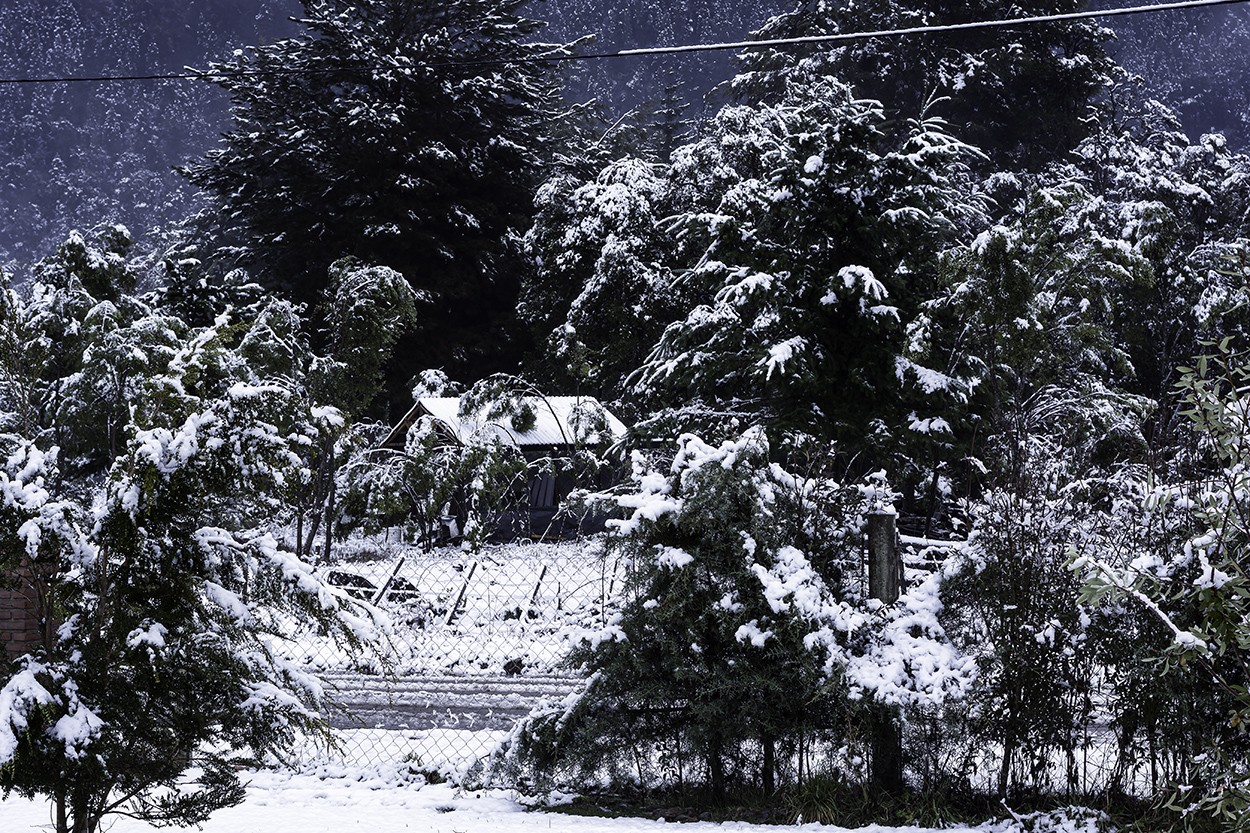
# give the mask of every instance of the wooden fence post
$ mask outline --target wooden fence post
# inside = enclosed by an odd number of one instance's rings
[[[892,604],[897,601],[900,595],[902,582],[902,562],[899,554],[895,514],[875,513],[868,516],[867,531],[869,560],[868,569],[870,598],[877,599],[887,604]]]
[[[902,562],[898,547],[896,517],[893,513],[879,512],[869,515],[867,520],[868,554],[868,581],[870,597],[892,605],[899,599],[902,583]],[[902,767],[902,741],[898,722],[891,707],[876,702],[872,707],[870,722],[872,751],[871,780],[873,787],[886,793],[899,793],[903,788]]]

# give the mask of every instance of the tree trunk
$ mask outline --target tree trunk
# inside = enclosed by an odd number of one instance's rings
[[[717,736],[709,739],[707,752],[709,779],[713,800],[717,803],[723,803],[726,791],[722,739]]]
[[[319,529],[322,516],[321,507],[318,505],[310,518],[309,527],[306,538],[301,544],[301,550],[300,557],[306,560],[311,560],[314,542],[317,533]]]
[[[796,776],[797,784],[800,788],[803,785],[805,776],[805,739],[804,734],[801,729],[797,737],[797,757]]]
[[[94,833],[95,823],[91,811],[91,798],[84,788],[83,792],[74,792],[72,802],[72,833]]]
[[[327,564],[331,563],[332,546],[333,518],[336,505],[336,489],[332,475],[328,487],[328,494],[326,504],[326,510],[324,538],[324,547],[322,563]]]
[[[302,552],[296,554],[311,561],[316,534],[319,530],[323,515],[328,516],[325,505],[333,484],[333,445],[322,448],[322,455],[317,467],[317,472],[313,482],[310,503],[309,533],[301,544]],[[327,526],[327,538],[330,533]]]
[[[58,790],[54,798],[56,822],[56,829],[57,833],[69,833],[68,818],[66,803],[66,799],[64,793]]]
[[[770,734],[766,733],[761,737],[762,755],[762,788],[765,794],[770,796],[774,793],[776,788],[775,779],[776,739]]]
[[[1006,799],[1010,780],[1010,771],[1016,743],[1014,736],[1009,735],[1004,741],[1003,759],[999,774],[997,788],[998,797],[1001,799]]]
[[[297,512],[295,539],[295,555],[303,560],[304,554],[302,550],[303,544],[304,511],[301,507]]]

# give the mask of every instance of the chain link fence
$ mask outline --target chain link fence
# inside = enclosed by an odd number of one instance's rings
[[[310,743],[297,754],[296,765],[392,770],[399,768],[452,777],[462,776],[538,705],[562,701],[585,681],[561,662],[582,634],[603,628],[623,585],[626,567],[620,558],[607,550],[601,537],[554,543],[518,543],[486,548],[476,553],[448,547],[430,552],[381,539],[354,540],[338,548],[334,564],[323,569],[325,580],[389,614],[390,630],[376,649],[355,653],[325,637],[310,633],[288,642],[289,658],[317,673],[338,706],[330,716],[331,747]],[[950,543],[904,540],[907,578],[914,581],[952,552]]]
[[[331,747],[309,742],[291,763],[298,767],[347,772],[374,771],[385,777],[408,772],[460,780],[538,705],[559,703],[586,681],[562,662],[579,638],[604,627],[622,593],[627,565],[597,538],[578,541],[502,545],[474,553],[448,548],[429,552],[394,544],[362,541],[341,549],[334,565],[322,569],[327,581],[387,612],[391,627],[378,649],[354,653],[315,633],[288,641],[289,658],[317,673],[341,708],[330,714]],[[1125,767],[1112,727],[1100,722],[1089,727],[1075,758],[1056,770],[1055,790],[1064,791],[1063,772],[1079,766],[1082,786],[1092,793],[1113,783],[1145,795],[1149,789],[1142,766]],[[900,551],[905,586],[915,586],[961,548],[962,543],[902,536]],[[955,742],[948,754],[985,759],[971,768],[981,774],[987,790],[1001,759],[1001,749],[974,749]],[[941,746],[919,735],[946,736],[948,716],[919,717],[907,728],[907,740],[925,748]],[[915,760],[911,766],[922,779],[930,766],[939,775],[950,762]],[[812,744],[808,769],[835,752]],[[853,580],[866,582],[866,564]]]
[[[538,704],[562,700],[584,682],[561,662],[580,635],[603,626],[624,579],[624,565],[595,539],[554,543],[519,543],[487,548],[475,553],[449,548],[432,551],[375,542],[355,542],[340,549],[335,564],[323,570],[326,581],[388,613],[390,628],[375,650],[355,653],[318,634],[306,634],[287,643],[289,658],[318,674],[339,706],[330,716],[332,744],[328,750],[311,743],[297,754],[296,764],[387,769],[398,767],[448,777],[462,776]]]

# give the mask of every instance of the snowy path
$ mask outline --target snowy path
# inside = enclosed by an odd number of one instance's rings
[[[329,722],[336,728],[424,729],[451,726],[478,729],[509,729],[542,700],[559,701],[585,682],[582,678],[571,675],[482,676],[472,675],[428,675],[394,678],[348,674],[323,674],[322,679],[351,714],[333,716]]]
[[[392,785],[385,782],[263,772],[253,774],[244,804],[216,813],[202,829],[208,833],[336,833],[359,830],[371,833],[399,833],[404,830],[431,833],[659,833],[670,830],[692,833],[776,833],[779,827],[734,822],[721,824],[703,822],[675,825],[651,820],[592,818],[526,811],[509,792],[459,794],[448,785],[417,787]],[[17,833],[47,829],[49,820],[48,804],[13,797],[0,801],[0,832]],[[130,819],[119,818],[105,823],[111,833],[151,833],[152,827]],[[889,833],[893,831],[923,832],[918,828],[888,828],[869,826],[862,833]],[[804,825],[793,829],[839,833],[843,828]],[[963,833],[970,828],[948,828],[941,833]],[[180,828],[164,828],[179,833]]]

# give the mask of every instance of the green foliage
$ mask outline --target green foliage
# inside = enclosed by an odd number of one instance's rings
[[[836,79],[797,73],[779,76],[774,96],[724,107],[664,163],[629,156],[610,163],[588,182],[563,172],[539,190],[537,219],[526,244],[538,267],[523,289],[520,313],[548,341],[543,363],[552,378],[612,397],[626,379],[630,405],[642,408],[658,436],[693,429],[711,436],[730,436],[763,419],[777,437],[790,428],[836,440],[849,454],[890,439],[908,411],[900,400],[897,360],[905,328],[933,291],[934,261],[941,250],[983,221],[987,204],[970,185],[969,169],[979,152],[952,138],[938,119],[912,120],[890,135],[883,110]],[[863,400],[878,403],[872,416],[858,406]]]
[[[966,549],[948,568],[952,574],[943,584],[945,630],[962,652],[977,659],[978,672],[965,703],[960,703],[972,748],[998,747],[1002,750],[994,789],[999,797],[1045,792],[1052,783],[1063,783],[1070,792],[1088,790],[1078,760],[1094,719],[1096,674],[1092,641],[1099,636],[1091,612],[1076,603],[1081,581],[1068,570],[1070,541],[1079,540],[1090,510],[1083,505],[1088,495],[1061,490],[1069,483],[1063,451],[1047,441],[1026,437],[1018,477],[1008,489],[987,493],[972,511],[972,528]]]
[[[1175,114],[1150,98],[1150,94],[1131,79],[1113,85],[1099,117],[1098,128],[1078,149],[1076,165],[1095,196],[1084,213],[1104,237],[1130,245],[1134,257],[1148,268],[1113,305],[1111,323],[1135,372],[1134,390],[1161,402],[1159,428],[1169,432],[1182,424],[1172,419],[1177,367],[1204,349],[1200,342],[1247,332],[1245,279],[1227,269],[1230,261],[1244,260],[1244,241],[1250,233],[1250,192],[1246,189],[1250,167],[1245,155],[1234,153],[1222,135],[1207,135],[1193,142],[1181,132]]]
[[[119,227],[102,227],[87,237],[73,232],[56,253],[38,264],[35,281],[25,299],[10,291],[6,306],[5,335],[9,348],[5,357],[5,409],[16,418],[22,435],[59,446],[62,466],[72,472],[102,472],[126,443],[123,430],[130,417],[129,408],[171,359],[187,329],[179,320],[160,314],[132,294],[139,271],[128,232]]]
[[[1033,439],[1045,437],[1087,465],[1132,460],[1143,455],[1142,426],[1154,404],[1125,390],[1134,382],[1134,367],[1117,328],[1118,309],[1152,279],[1149,261],[1117,236],[1101,202],[1069,172],[1057,171],[1053,183],[1000,178],[993,189],[1002,200],[1015,199],[1009,218],[942,254],[938,265],[943,284],[921,304],[921,312],[909,323],[901,357],[916,408],[908,432],[916,452],[898,475],[902,481],[959,484],[964,495],[977,495],[984,484],[1014,483]],[[954,502],[938,494],[929,494],[924,514],[933,516]]]
[[[262,306],[267,299],[264,290],[241,269],[234,269],[221,273],[208,268],[201,259],[206,256],[197,245],[179,239],[166,251],[160,254],[155,265],[149,269],[150,276],[158,285],[146,297],[152,305],[168,312],[194,327],[207,326],[227,310],[242,311]]]
[[[39,649],[12,662],[0,696],[0,789],[53,799],[58,831],[95,831],[107,814],[125,813],[160,824],[199,824],[214,810],[242,800],[237,764],[280,756],[300,734],[322,732],[323,691],[316,681],[283,658],[281,643],[302,624],[327,630],[357,649],[370,624],[345,609],[346,599],[322,585],[305,563],[283,550],[266,530],[283,509],[282,490],[303,475],[301,452],[315,440],[318,411],[307,403],[292,311],[279,304],[264,311],[250,328],[222,316],[210,327],[195,327],[150,307],[120,288],[129,265],[121,254],[96,256],[74,236],[60,255],[40,269],[49,282],[5,295],[0,406],[9,416],[6,425],[25,430],[1,435],[0,576],[22,576],[36,587],[43,632]],[[32,355],[56,343],[55,361],[26,364]]]
[[[1148,684],[1136,718],[1162,723],[1165,731],[1187,743],[1174,776],[1175,792],[1166,807],[1184,814],[1197,812],[1218,818],[1227,829],[1246,830],[1245,808],[1250,805],[1250,750],[1243,727],[1250,718],[1250,663],[1250,580],[1245,573],[1245,551],[1250,515],[1250,486],[1246,472],[1250,410],[1244,392],[1250,380],[1250,357],[1227,336],[1180,373],[1178,389],[1198,442],[1197,457],[1187,468],[1188,477],[1160,484],[1145,495],[1136,518],[1141,544],[1133,560],[1084,557],[1075,563],[1087,576],[1083,598],[1090,601],[1112,600],[1135,609],[1148,625],[1141,627],[1143,649],[1152,656],[1152,671],[1166,679],[1166,686]],[[1169,691],[1180,692],[1182,709],[1160,699]]]

